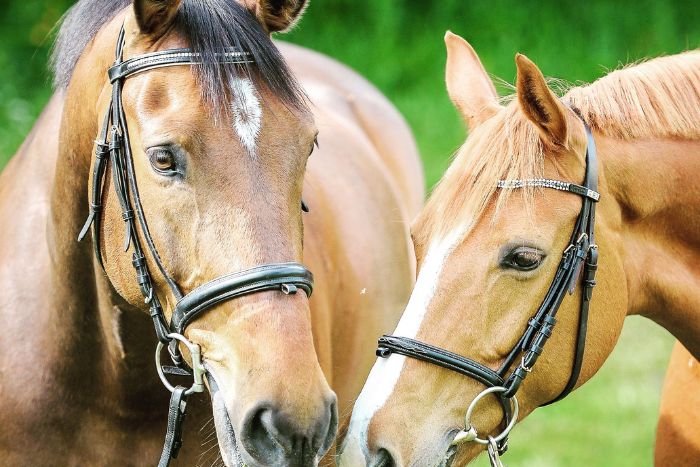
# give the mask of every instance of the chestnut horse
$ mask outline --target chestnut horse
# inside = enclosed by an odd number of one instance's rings
[[[406,123],[386,99],[362,78],[335,61],[301,48],[271,42],[270,33],[290,28],[304,10],[305,0],[168,0],[82,0],[67,15],[59,32],[54,58],[56,92],[23,145],[0,176],[0,321],[2,325],[0,455],[3,465],[154,465],[163,444],[169,394],[158,379],[152,360],[156,337],[128,252],[123,251],[124,221],[110,174],[105,177],[100,242],[104,271],[93,253],[89,234],[81,244],[75,240],[88,214],[88,192],[96,138],[113,89],[106,72],[114,60],[119,31],[124,25],[124,58],[186,46],[201,54],[203,64],[151,69],[129,77],[123,84],[123,105],[130,135],[134,169],[147,224],[165,270],[185,293],[216,277],[268,263],[302,261],[315,275],[315,293],[311,296],[267,291],[221,303],[200,316],[185,330],[185,337],[201,347],[205,367],[210,371],[214,411],[208,397],[190,399],[179,465],[213,464],[220,453],[226,465],[315,465],[334,442],[338,414],[348,414],[374,358],[370,349],[378,333],[394,326],[411,289],[415,270],[407,223],[423,202],[423,178],[417,151]],[[177,301],[146,251],[155,291],[168,320]],[[240,47],[256,58],[248,70],[207,59],[228,47]],[[302,196],[311,213],[301,215]]]
[[[697,357],[689,352],[681,343],[677,342],[674,347],[667,372],[662,395],[654,456],[655,464],[660,467],[669,465],[680,466],[696,466],[700,461],[700,364]]]
[[[474,50],[461,38],[448,32],[446,81],[449,95],[469,127],[469,136],[412,227],[419,269],[417,283],[394,335],[430,344],[481,363],[484,375],[499,368],[523,334],[552,282],[585,197],[596,194],[578,190],[578,194],[529,184],[500,183],[507,180],[552,179],[581,185],[587,170],[587,149],[592,151],[583,122],[590,127],[598,155],[598,184],[600,195],[594,229],[598,252],[597,285],[592,295],[583,363],[575,385],[583,385],[600,368],[616,344],[626,315],[641,314],[665,327],[686,346],[667,386],[677,404],[669,408],[669,423],[660,424],[660,432],[669,427],[684,433],[674,446],[685,449],[693,465],[700,464],[698,426],[689,426],[698,416],[682,415],[680,401],[698,409],[698,358],[700,354],[700,176],[700,52],[694,51],[657,59],[616,71],[590,85],[571,89],[561,100],[551,91],[537,66],[523,55],[517,55],[517,96],[506,106],[501,105],[493,85]],[[500,434],[503,411],[495,396],[484,397],[474,410],[470,425],[465,427],[465,410],[484,389],[483,383],[418,359],[394,353],[377,360],[355,406],[340,461],[340,465],[464,465],[484,449],[473,441],[454,445],[455,435],[473,426],[481,438]],[[558,309],[557,322],[535,366],[524,365],[518,356],[506,374],[519,367],[526,377],[517,392],[521,418],[561,395],[573,371],[582,289],[578,284],[571,296],[566,296]],[[460,439],[469,441],[474,433],[464,431]]]

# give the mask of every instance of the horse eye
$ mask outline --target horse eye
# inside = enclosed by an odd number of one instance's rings
[[[169,149],[161,147],[148,149],[148,156],[152,166],[155,171],[163,175],[172,175],[175,173],[176,163],[174,154]]]
[[[540,266],[545,257],[544,253],[536,249],[528,247],[518,247],[510,252],[504,259],[502,264],[507,267],[522,271],[528,271],[533,270]]]

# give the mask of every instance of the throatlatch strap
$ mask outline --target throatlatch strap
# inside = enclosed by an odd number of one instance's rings
[[[182,424],[184,421],[186,409],[187,397],[185,394],[187,388],[177,385],[171,395],[168,416],[168,423],[163,450],[159,462],[158,467],[168,467],[171,458],[176,458],[182,445]]]

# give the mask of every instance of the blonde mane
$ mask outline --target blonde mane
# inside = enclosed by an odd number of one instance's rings
[[[696,50],[626,66],[610,73],[591,84],[570,89],[562,98],[563,102],[577,111],[592,129],[605,135],[622,139],[653,138],[700,139],[700,51]],[[436,186],[426,206],[415,223],[415,232],[425,238],[416,240],[425,242],[433,231],[442,236],[458,229],[466,235],[481,217],[494,196],[497,210],[514,190],[496,190],[496,182],[502,179],[525,179],[542,177],[544,166],[544,148],[537,130],[522,112],[516,98],[499,112],[477,128],[457,152],[454,160],[441,180]],[[536,189],[517,190],[531,201]],[[532,205],[526,202],[526,210]]]

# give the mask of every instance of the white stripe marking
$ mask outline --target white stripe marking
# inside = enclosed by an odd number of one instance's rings
[[[463,237],[464,229],[457,229],[438,242],[434,242],[429,249],[422,266],[408,304],[393,335],[415,338],[438,286],[440,277],[445,261]],[[359,443],[367,457],[367,431],[371,420],[375,413],[382,408],[394,390],[396,384],[399,379],[406,357],[399,355],[393,354],[386,358],[378,358],[372,369],[360,395],[355,403],[348,433],[347,438],[351,444]]]
[[[245,78],[234,78],[231,83],[231,87],[233,95],[231,106],[234,118],[234,127],[243,145],[251,155],[255,154],[257,139],[260,132],[262,111],[255,87],[249,79]]]

